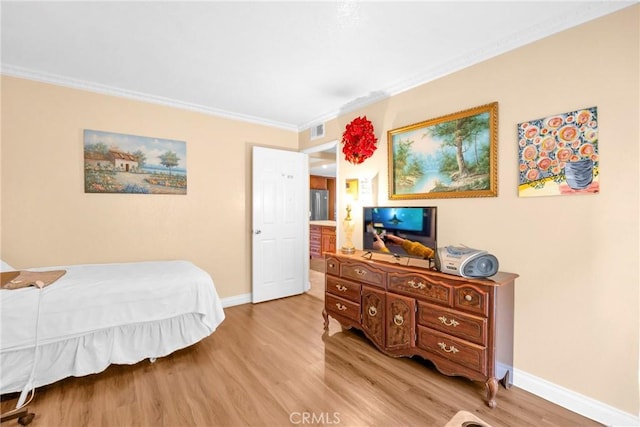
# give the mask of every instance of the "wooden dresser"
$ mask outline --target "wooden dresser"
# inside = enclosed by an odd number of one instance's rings
[[[395,357],[417,355],[431,361],[440,372],[446,375],[462,376],[474,381],[484,381],[487,391],[486,400],[489,407],[495,408],[499,380],[506,389],[511,385],[513,368],[513,307],[515,274],[501,272],[487,279],[469,279],[430,270],[426,261],[411,259],[408,267],[406,257],[399,262],[381,254],[374,254],[371,260],[363,258],[361,250],[352,255],[325,254],[325,289],[324,328],[328,328],[330,315],[346,328],[361,329],[380,351]]]

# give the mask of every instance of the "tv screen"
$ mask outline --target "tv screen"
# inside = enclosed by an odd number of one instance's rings
[[[437,247],[436,243],[437,239],[437,207],[363,207],[363,250],[368,251],[389,253],[395,256],[402,256],[424,258],[433,258]]]

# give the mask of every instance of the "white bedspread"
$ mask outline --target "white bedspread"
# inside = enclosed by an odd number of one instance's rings
[[[11,366],[24,358],[30,371],[33,361],[34,347],[39,296],[40,302],[38,327],[39,367],[51,357],[62,357],[67,352],[73,360],[59,360],[59,366],[70,366],[54,376],[84,375],[102,370],[112,363],[134,363],[147,357],[159,357],[194,343],[211,334],[224,319],[224,312],[211,277],[203,270],[188,261],[161,261],[132,263],[60,266],[33,270],[66,270],[66,274],[49,286],[40,290],[34,287],[0,291],[0,318],[1,322],[0,355],[2,366],[2,381],[0,389],[3,393],[18,390],[19,378],[14,378],[6,370],[14,370],[19,377],[24,377],[25,366]],[[39,386],[58,379],[51,376],[37,381]],[[38,376],[47,377],[41,372]]]

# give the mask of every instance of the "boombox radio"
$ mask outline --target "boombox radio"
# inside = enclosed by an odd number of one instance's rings
[[[498,271],[498,262],[497,258],[486,251],[465,247],[445,246],[436,250],[436,267],[439,271],[468,278],[486,278],[495,275]]]

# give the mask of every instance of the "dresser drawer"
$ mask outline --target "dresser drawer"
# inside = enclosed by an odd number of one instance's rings
[[[344,278],[348,278],[356,281],[370,284],[384,288],[385,280],[385,272],[377,269],[364,263],[352,262],[343,262],[340,267],[340,276]]]
[[[407,295],[414,296],[421,299],[450,306],[451,304],[452,287],[443,283],[437,283],[429,279],[424,276],[407,273],[397,273],[391,272],[388,276],[388,290]]]
[[[330,293],[353,301],[359,304],[360,300],[361,285],[347,280],[341,279],[326,275],[326,291]]]
[[[418,323],[425,326],[444,332],[450,335],[465,339],[481,345],[487,345],[487,319],[469,314],[418,301]]]
[[[480,373],[486,376],[488,371],[486,362],[487,352],[486,347],[471,343],[434,330],[418,324],[418,347],[445,358],[453,362],[471,369]]]
[[[340,272],[340,262],[334,257],[329,256],[325,258],[325,273],[337,276],[339,276]]]
[[[343,316],[358,322],[360,321],[360,304],[355,303],[342,298],[337,297],[327,292],[325,295],[325,306],[327,311]]]
[[[463,286],[456,287],[454,295],[454,307],[457,308],[470,311],[488,316],[489,296],[488,290],[478,287],[470,285],[461,285]]]

